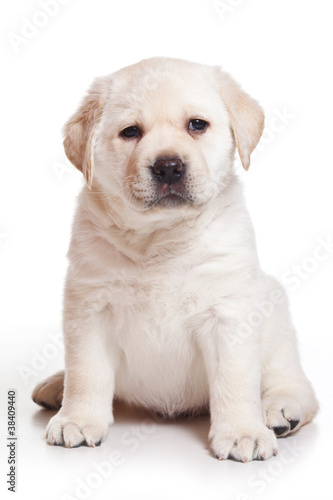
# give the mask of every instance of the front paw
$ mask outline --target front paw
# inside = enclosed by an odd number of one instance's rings
[[[53,417],[52,417],[47,427],[46,434],[47,442],[52,445],[61,445],[69,448],[73,448],[85,444],[91,447],[99,446],[107,433],[109,424],[101,419],[93,418],[86,418],[81,414],[80,416],[66,413],[61,410]]]
[[[242,462],[248,462],[254,460],[266,460],[277,454],[277,441],[273,432],[265,427],[264,424],[260,424],[248,428],[245,426],[222,426],[219,428],[211,428],[209,436],[211,440],[212,448],[216,456],[219,460],[230,459]]]

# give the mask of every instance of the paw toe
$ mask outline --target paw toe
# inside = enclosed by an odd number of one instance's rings
[[[302,420],[302,408],[295,402],[291,401],[286,398],[284,399],[280,397],[276,398],[272,397],[263,402],[263,414],[265,423],[268,428],[273,430],[277,437],[284,437],[298,429]]]
[[[99,446],[104,438],[106,433],[106,429],[96,426],[92,425],[88,425],[83,427],[81,431],[83,435],[88,446],[93,447]]]
[[[54,423],[50,423],[47,429],[46,436],[46,437],[48,444],[55,445],[64,445],[63,433],[61,425],[58,425]]]
[[[81,431],[80,430],[79,426],[73,422],[68,422],[63,425],[63,440],[66,447],[72,448],[81,446],[85,442],[85,438]]]
[[[290,425],[290,429],[291,431],[295,429],[299,423],[299,420],[294,420],[292,419],[289,421]]]
[[[273,427],[273,432],[274,430],[275,435],[279,437],[287,433],[289,429],[288,426],[282,426],[281,425]]]

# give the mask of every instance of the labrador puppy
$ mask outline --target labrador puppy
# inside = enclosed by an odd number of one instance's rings
[[[259,265],[253,229],[244,201],[241,185],[234,171],[234,157],[236,147],[245,170],[249,169],[251,153],[257,144],[264,128],[264,115],[260,106],[226,73],[218,68],[170,58],[152,58],[95,80],[79,108],[65,125],[64,148],[69,159],[83,174],[87,182],[80,195],[73,227],[64,300],[65,371],[45,381],[34,390],[33,399],[46,407],[62,407],[47,425],[47,443],[75,447],[84,443],[93,447],[103,440],[113,419],[112,406],[114,398],[172,417],[185,413],[196,414],[209,411],[211,420],[210,437],[212,449],[218,459],[234,459],[243,462],[268,459],[277,453],[277,437],[285,436],[311,421],[317,412],[318,406],[313,390],[301,367],[285,293],[276,280],[264,274]]]

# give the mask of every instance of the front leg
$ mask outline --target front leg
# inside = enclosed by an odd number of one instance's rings
[[[64,322],[65,352],[65,372],[64,395],[61,410],[48,422],[46,438],[49,444],[62,445],[73,448],[85,443],[89,446],[93,447],[101,443],[107,432],[109,425],[113,422],[112,409],[112,402],[114,393],[115,375],[117,360],[117,350],[112,346],[109,331],[109,310],[96,302],[95,298],[88,294],[84,300],[80,301],[75,292],[67,289],[65,299]]]
[[[209,435],[214,453],[218,459],[232,459],[244,462],[268,459],[277,454],[277,443],[274,433],[265,426],[262,415],[260,391],[261,372],[260,363],[260,331],[252,331],[250,335],[243,336],[242,327],[245,323],[238,320],[223,319],[216,311],[210,311],[202,321],[198,334],[198,340],[204,359],[209,383],[211,426]]]

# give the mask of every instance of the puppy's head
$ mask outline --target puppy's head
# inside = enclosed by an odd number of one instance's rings
[[[229,75],[218,68],[168,58],[152,58],[123,69],[109,76],[96,79],[78,110],[66,124],[64,145],[68,158],[83,173],[90,188],[97,188],[111,198],[121,198],[126,204],[139,211],[155,210],[178,207],[202,206],[224,189],[232,168],[235,147],[237,147],[244,168],[249,169],[250,155],[260,138],[263,128],[264,116],[259,104],[243,91]]]

